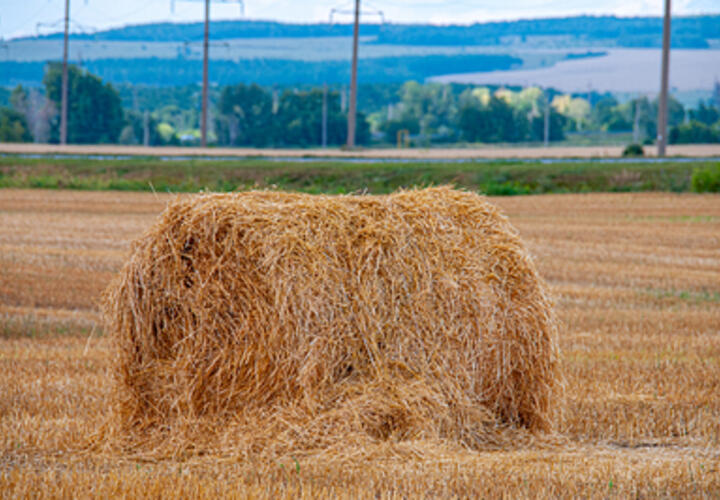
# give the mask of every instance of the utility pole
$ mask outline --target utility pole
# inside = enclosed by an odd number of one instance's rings
[[[641,98],[637,97],[635,103],[634,117],[633,132],[633,142],[637,145],[640,141],[640,99]]]
[[[149,113],[146,109],[143,116],[143,145],[147,148],[150,144],[150,140],[149,117]]]
[[[667,125],[668,121],[667,110],[669,69],[670,33],[671,21],[671,0],[665,0],[665,11],[663,29],[662,70],[661,68],[661,88],[658,111],[657,139],[658,151],[657,150],[658,157],[664,157],[666,153],[667,135]]]
[[[208,67],[209,45],[209,22],[210,0],[205,0],[205,12],[204,35],[203,49],[204,53],[203,66],[203,77],[202,100],[201,129],[201,147],[207,147],[207,123],[208,101]]]
[[[65,0],[64,34],[63,60],[62,73],[61,106],[60,140],[60,145],[65,145],[67,141],[68,101],[68,57],[69,25],[69,16],[70,0]]]
[[[545,104],[544,108],[544,147],[549,147],[550,131],[550,102],[545,90],[543,92]]]
[[[358,47],[359,24],[360,6],[360,0],[355,0],[354,26],[353,35],[353,49],[351,75],[350,101],[349,105],[347,131],[347,147],[352,149],[355,145],[356,116],[357,92],[357,69]]]
[[[328,114],[328,87],[326,82],[323,86],[322,111],[322,136],[321,140],[323,149],[327,147],[328,139],[328,130],[327,126]]]

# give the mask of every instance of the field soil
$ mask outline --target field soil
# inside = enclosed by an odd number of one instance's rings
[[[0,498],[59,497],[243,498],[568,497],[599,498],[720,497],[720,195],[650,193],[522,196],[494,198],[520,232],[553,291],[562,323],[560,338],[567,399],[553,438],[506,449],[471,451],[443,442],[381,440],[371,447],[324,450],[267,461],[252,456],[214,455],[156,458],[112,451],[97,445],[107,414],[111,385],[107,373],[113,347],[98,325],[97,298],[128,254],[130,242],[150,226],[172,196],[164,194],[0,189]]]
[[[11,154],[58,154],[105,155],[174,156],[241,157],[316,158],[417,159],[464,159],[485,158],[489,159],[518,158],[620,158],[624,147],[620,146],[552,146],[547,148],[539,147],[497,147],[493,146],[458,148],[359,149],[352,151],[346,151],[334,148],[322,149],[223,148],[177,147],[153,147],[110,145],[61,145],[21,143],[0,143],[0,153]],[[668,147],[667,156],[690,157],[720,157],[720,144],[697,144],[693,145],[673,145]],[[657,148],[652,146],[645,146],[645,156],[656,156]]]

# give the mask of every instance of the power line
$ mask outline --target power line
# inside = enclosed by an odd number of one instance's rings
[[[335,14],[351,15],[354,14],[354,10],[347,9],[341,8],[334,8],[330,10],[329,19],[329,24],[333,24]],[[386,19],[383,11],[378,9],[370,9],[360,13],[361,16],[366,15],[375,15],[379,16],[381,24],[386,24]]]
[[[93,34],[98,30],[95,27],[81,24],[69,19],[69,23],[77,29],[76,33],[85,34]],[[53,22],[40,22],[36,23],[36,35],[41,37],[40,28],[53,28],[64,24],[65,20],[63,18]],[[47,34],[51,34],[56,32],[51,31]]]
[[[243,16],[245,15],[245,7],[244,0],[213,0],[214,2],[219,3],[238,3],[240,10],[240,15]],[[182,1],[186,2],[197,1],[204,1],[202,0],[170,0],[170,6],[171,14],[175,14],[175,5],[176,1]]]

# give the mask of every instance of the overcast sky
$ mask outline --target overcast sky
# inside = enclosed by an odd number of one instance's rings
[[[609,14],[621,16],[661,15],[664,0],[510,0],[504,1],[472,0],[374,0],[362,2],[368,14],[366,20],[371,23],[380,19],[374,12],[382,10],[388,22],[468,23],[526,18],[567,16],[586,14]],[[171,11],[172,0],[71,0],[71,17],[74,21],[73,30],[97,30],[129,24],[156,22],[184,22],[201,21],[203,14],[203,0],[175,0]],[[0,0],[0,37],[8,38],[60,30],[64,9],[64,0]],[[352,1],[318,0],[245,0],[245,19],[267,19],[297,22],[326,21],[332,8],[352,8]],[[720,13],[720,0],[674,0],[673,13],[680,14]],[[241,19],[239,3],[235,0],[216,0],[211,7],[211,18],[215,20],[226,19]],[[350,21],[350,15],[335,18],[339,21]]]

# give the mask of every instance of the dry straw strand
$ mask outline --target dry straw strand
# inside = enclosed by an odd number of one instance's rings
[[[181,197],[167,207],[156,224],[133,244],[130,258],[103,295],[103,315],[116,347],[114,373],[116,386],[112,428],[130,446],[158,447],[163,442],[178,450],[225,449],[240,453],[287,453],[371,441],[433,439],[451,440],[472,449],[505,444],[518,429],[531,434],[551,431],[559,400],[557,328],[550,297],[516,231],[496,208],[477,194],[442,187],[377,196],[363,195],[334,196],[262,191]]]

